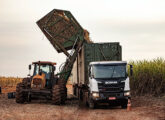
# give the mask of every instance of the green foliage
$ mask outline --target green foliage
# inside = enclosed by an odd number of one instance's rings
[[[130,63],[128,63],[133,65],[133,69],[134,73],[132,77],[130,77],[131,90],[134,95],[140,95],[149,94],[157,96],[160,96],[161,94],[165,94],[165,60],[161,58],[157,58],[149,61],[145,60],[135,61],[130,61]]]

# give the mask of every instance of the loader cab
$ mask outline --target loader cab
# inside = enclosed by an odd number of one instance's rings
[[[32,76],[32,80],[33,78],[33,77],[37,75],[41,75],[44,74],[45,75],[46,83],[45,87],[48,88],[52,88],[52,84],[56,81],[54,76],[55,68],[56,63],[39,61],[38,62],[34,62],[32,63],[34,67],[33,75]]]

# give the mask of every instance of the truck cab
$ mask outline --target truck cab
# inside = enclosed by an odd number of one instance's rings
[[[131,97],[130,90],[129,78],[128,73],[128,66],[127,62],[123,61],[102,61],[100,62],[90,62],[89,67],[89,71],[88,69],[89,75],[89,81],[88,85],[89,89],[89,107],[93,108],[97,103],[103,103],[116,104],[116,103],[121,105],[123,109],[127,107],[128,99],[132,98]],[[131,76],[133,72],[132,69],[132,65],[128,65],[130,66],[130,74]]]

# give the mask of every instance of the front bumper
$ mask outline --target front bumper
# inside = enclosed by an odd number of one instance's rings
[[[124,93],[99,93],[99,97],[92,97],[92,100],[95,102],[107,103],[117,101],[117,102],[126,101],[129,99],[131,99],[131,97],[129,96],[124,96]],[[114,99],[111,99],[112,98]]]
[[[52,94],[51,89],[34,89],[30,88],[28,89],[23,89],[22,92],[26,95],[30,96],[32,98],[44,98],[51,99]]]

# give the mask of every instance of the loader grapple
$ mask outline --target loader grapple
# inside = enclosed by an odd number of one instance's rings
[[[66,50],[71,50],[74,45],[77,39],[82,40],[83,40],[83,30],[79,23],[78,23],[74,17],[69,11],[61,10],[54,9],[45,16],[38,21],[37,22],[38,25],[42,31],[54,47],[58,52],[66,52]],[[77,43],[76,43],[75,47],[79,44]]]

